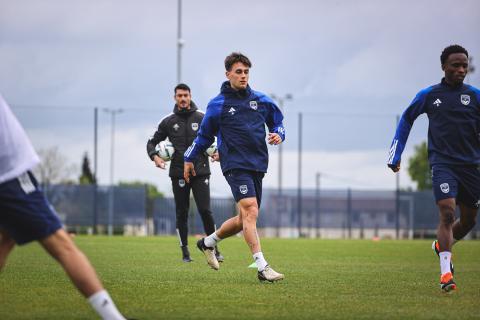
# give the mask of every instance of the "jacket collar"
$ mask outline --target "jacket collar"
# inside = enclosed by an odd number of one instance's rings
[[[192,100],[190,104],[190,109],[186,110],[187,109],[180,109],[176,103],[174,106],[173,113],[179,115],[183,115],[190,114],[198,110],[197,106],[196,105]]]
[[[441,85],[451,89],[458,89],[463,88],[464,84],[463,82],[460,84],[453,86],[449,84],[445,81],[445,77],[444,76],[441,80]]]
[[[249,85],[248,84],[246,89],[238,90],[236,90],[232,88],[229,81],[224,81],[221,87],[221,93],[227,95],[232,95],[235,97],[240,98],[242,99],[250,96],[252,92],[252,91]]]

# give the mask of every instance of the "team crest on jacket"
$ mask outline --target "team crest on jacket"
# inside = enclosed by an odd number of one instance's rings
[[[193,123],[191,124],[192,130],[197,131],[198,129],[198,123]]]
[[[461,103],[466,106],[470,104],[470,96],[465,94],[462,94],[461,97]]]
[[[442,192],[446,194],[447,193],[449,192],[449,184],[447,183],[442,183],[441,185],[440,183],[440,188]]]
[[[250,108],[254,109],[252,110],[257,110],[258,106],[257,101],[250,101]]]
[[[239,188],[240,193],[245,195],[248,191],[248,189],[247,185],[240,185]]]
[[[176,132],[177,130],[178,132],[179,126],[176,122],[173,126],[173,128]]]
[[[183,179],[179,179],[179,187],[181,187],[181,188],[185,187],[185,180]]]

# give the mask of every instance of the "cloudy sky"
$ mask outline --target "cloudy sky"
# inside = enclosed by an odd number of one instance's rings
[[[395,176],[386,169],[386,159],[395,124],[395,116],[401,113],[420,89],[438,82],[442,78],[439,56],[444,47],[457,42],[468,49],[478,70],[467,79],[473,85],[480,86],[480,44],[477,37],[480,26],[480,2],[475,0],[375,1],[295,1],[251,0],[234,3],[217,0],[183,0],[183,36],[184,42],[182,80],[191,86],[194,101],[203,108],[217,94],[224,77],[223,58],[232,51],[242,51],[253,61],[250,83],[254,89],[280,96],[291,93],[294,99],[285,103],[287,138],[285,145],[284,187],[297,187],[298,112],[303,112],[303,186],[314,187],[316,171],[323,174],[322,187],[329,188],[393,189],[395,184]],[[93,153],[93,107],[125,109],[117,118],[115,170],[115,180],[141,180],[157,184],[162,191],[170,193],[168,174],[155,168],[146,156],[145,145],[158,121],[173,108],[173,91],[176,81],[177,1],[27,0],[0,0],[0,91],[25,127],[37,149],[57,146],[71,162],[79,166],[83,152]],[[99,178],[101,183],[109,182],[110,116],[101,111],[99,122]],[[414,126],[404,156],[405,163],[415,145],[426,139],[427,121],[423,115]],[[270,171],[265,180],[265,186],[277,187],[277,149],[271,147]],[[214,194],[228,194],[228,188],[215,165],[212,187]],[[401,175],[401,186],[407,187],[412,185],[405,170]]]

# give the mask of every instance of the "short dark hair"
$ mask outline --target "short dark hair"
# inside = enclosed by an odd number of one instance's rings
[[[230,71],[232,67],[235,63],[239,62],[251,68],[252,65],[248,57],[239,52],[233,52],[225,58],[225,67],[226,71]]]
[[[445,64],[449,56],[449,55],[457,53],[462,53],[466,55],[468,59],[468,53],[466,49],[459,45],[450,45],[443,50],[440,57],[442,66]]]
[[[174,94],[176,94],[176,91],[180,89],[181,90],[186,90],[190,92],[191,93],[190,87],[187,85],[183,83],[181,83],[177,85],[174,89]]]

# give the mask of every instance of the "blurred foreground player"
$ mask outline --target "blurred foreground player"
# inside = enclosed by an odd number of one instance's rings
[[[39,188],[36,180],[30,170],[39,163],[39,158],[26,134],[7,104],[0,94],[0,271],[5,265],[7,257],[16,244],[21,245],[37,240],[51,256],[58,261],[79,291],[86,297],[93,308],[103,319],[112,320],[124,320],[108,293],[103,287],[88,259],[75,245],[68,234],[63,229],[57,216]]]

